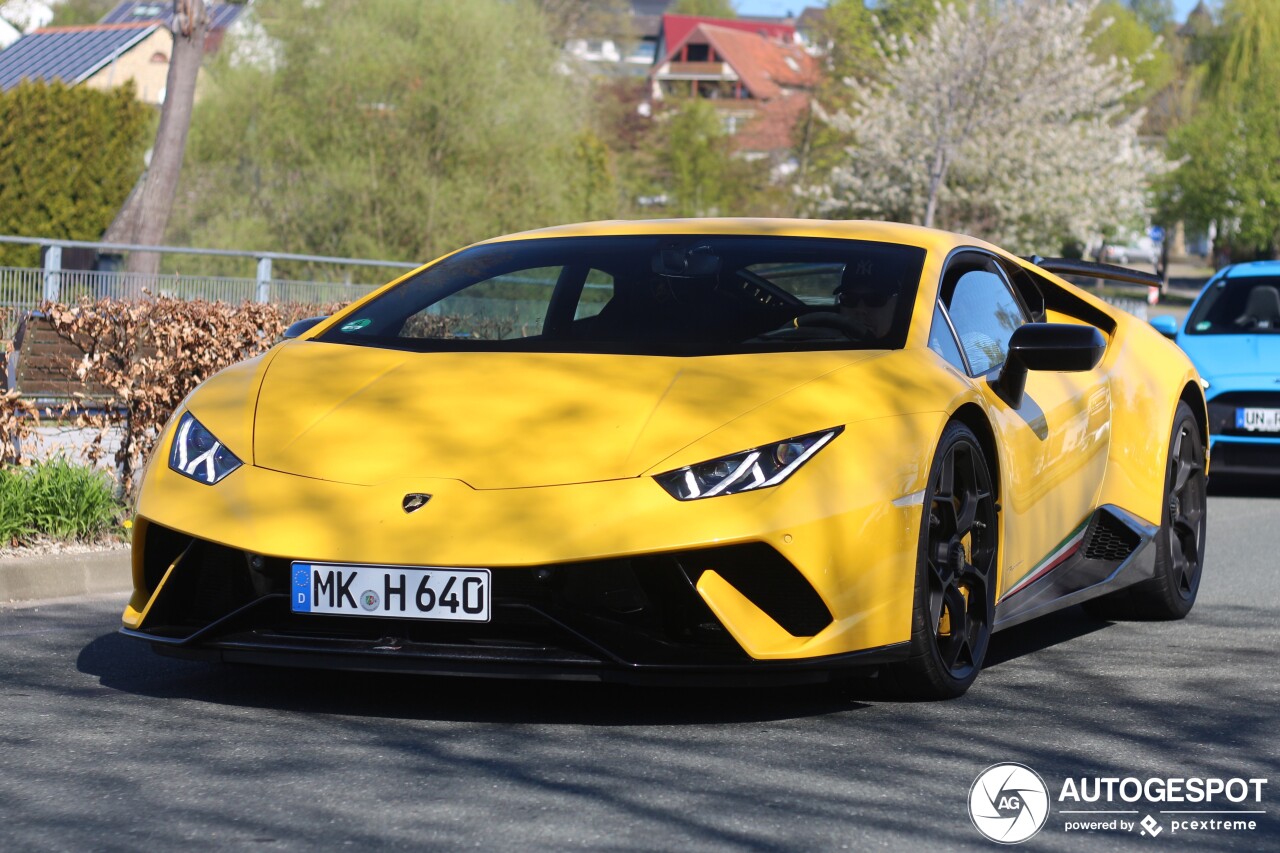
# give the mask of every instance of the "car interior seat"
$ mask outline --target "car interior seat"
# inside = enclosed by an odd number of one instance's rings
[[[1234,321],[1237,326],[1268,329],[1280,329],[1280,290],[1273,286],[1262,285],[1253,288],[1249,294],[1244,313]]]

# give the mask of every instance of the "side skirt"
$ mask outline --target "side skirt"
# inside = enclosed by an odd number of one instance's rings
[[[1114,505],[1104,505],[1060,544],[1023,580],[1002,597],[996,607],[994,630],[1000,630],[1117,590],[1153,577],[1155,562],[1154,540],[1159,528]]]

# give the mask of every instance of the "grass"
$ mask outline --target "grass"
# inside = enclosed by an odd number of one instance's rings
[[[113,483],[105,472],[57,458],[27,467],[0,468],[0,546],[23,544],[37,538],[50,538],[67,541],[97,541],[115,532],[126,509],[115,497]]]

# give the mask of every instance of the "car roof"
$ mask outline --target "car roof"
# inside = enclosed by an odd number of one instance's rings
[[[686,219],[615,220],[557,226],[501,236],[483,242],[490,243],[518,240],[565,237],[620,236],[659,234],[777,236],[852,239],[906,244],[944,253],[959,246],[974,246],[1000,252],[996,247],[983,241],[950,232],[913,225],[878,221],[765,218],[690,218]]]
[[[1280,276],[1280,261],[1256,261],[1231,265],[1222,270],[1221,278],[1231,278],[1255,276]]]

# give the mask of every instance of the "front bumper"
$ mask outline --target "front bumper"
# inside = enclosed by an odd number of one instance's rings
[[[229,565],[259,559],[284,568],[294,561],[490,569],[497,585],[538,568],[575,567],[591,575],[631,563],[630,571],[683,573],[682,613],[700,608],[699,620],[716,626],[735,648],[732,659],[676,642],[666,658],[651,646],[639,653],[614,638],[583,630],[572,602],[535,613],[556,637],[533,640],[553,650],[566,645],[596,661],[582,666],[603,669],[692,666],[707,668],[808,661],[803,667],[829,668],[854,652],[879,655],[909,641],[921,507],[927,461],[906,453],[868,452],[867,448],[903,447],[903,435],[935,436],[939,414],[854,423],[815,459],[778,487],[699,501],[677,502],[649,477],[522,489],[478,490],[458,480],[411,478],[368,486],[309,479],[247,464],[213,487],[173,474],[161,459],[144,473],[134,530],[134,594],[123,616],[126,632],[175,649],[204,649],[239,655],[253,644],[290,657],[298,651],[296,626],[288,624],[287,601],[274,605],[256,599],[286,592],[261,577],[242,579],[252,593],[224,609],[193,615],[176,634],[163,616],[164,587],[191,573],[175,562],[193,540],[235,553],[219,558]],[[775,586],[802,590],[823,612],[822,619],[790,619]],[[374,652],[384,638],[403,639],[402,628],[368,626],[356,640]],[[237,608],[249,605],[271,624],[221,621]],[[409,493],[430,494],[430,503],[410,515],[401,506]],[[344,649],[319,636],[312,651],[318,656]],[[442,659],[432,637],[422,636],[423,657]],[[528,618],[530,603],[516,595],[511,603]],[[512,653],[500,665],[520,664],[524,653]],[[214,567],[202,573],[224,581],[228,574]],[[637,580],[647,596],[654,579]],[[493,647],[493,637],[468,640]],[[754,570],[769,582],[743,575]],[[218,623],[217,636],[203,630]],[[352,623],[376,620],[346,617]]]
[[[1280,476],[1280,435],[1247,431],[1237,426],[1237,410],[1244,408],[1280,408],[1280,391],[1260,390],[1256,387],[1235,387],[1240,383],[1224,380],[1227,390],[1220,391],[1208,400],[1211,474]]]
[[[744,596],[791,636],[816,636],[833,623],[833,617],[811,586],[775,550],[758,543],[687,552],[539,567],[510,567],[491,570],[492,620],[485,624],[292,613],[289,603],[290,562],[195,539],[149,522],[141,535],[146,576],[156,586],[138,626],[121,629],[127,635],[150,641],[159,652],[181,657],[319,668],[653,683],[664,682],[734,683],[823,681],[852,668],[873,666],[905,658],[906,643],[846,654],[788,660],[756,661],[726,630],[697,591],[704,575],[712,574]]]

